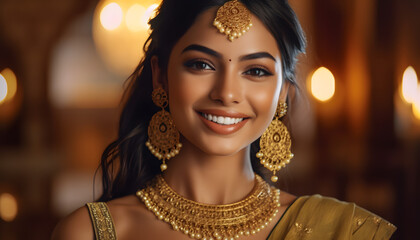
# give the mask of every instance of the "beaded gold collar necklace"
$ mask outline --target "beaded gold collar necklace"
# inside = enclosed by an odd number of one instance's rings
[[[275,217],[278,212],[280,194],[280,190],[270,186],[260,176],[256,175],[256,183],[250,195],[244,199],[235,203],[223,205],[214,205],[198,203],[187,199],[181,196],[169,187],[161,175],[159,175],[145,188],[138,191],[136,195],[143,201],[147,208],[155,214],[157,218],[171,225],[173,230],[180,231],[194,239],[210,240],[223,239],[233,240],[243,236],[255,234],[265,228]]]

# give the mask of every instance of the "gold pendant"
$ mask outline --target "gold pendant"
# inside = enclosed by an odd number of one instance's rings
[[[251,20],[251,14],[247,8],[243,4],[237,0],[232,0],[234,1],[229,1],[219,8],[217,12],[216,17],[213,22],[213,25],[218,29],[220,33],[227,35],[229,40],[232,41],[236,38],[238,38],[248,31],[252,25]]]

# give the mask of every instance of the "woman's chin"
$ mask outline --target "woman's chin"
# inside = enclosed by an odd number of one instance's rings
[[[247,145],[245,146],[239,146],[231,143],[229,144],[218,143],[220,144],[213,144],[210,146],[207,145],[199,148],[205,153],[212,156],[225,157],[231,156],[236,154],[246,149]]]
[[[222,136],[218,136],[206,134],[198,134],[195,136],[186,136],[181,134],[182,142],[184,146],[181,152],[185,150],[189,152],[186,148],[190,148],[194,152],[199,152],[209,157],[213,156],[218,157],[224,157],[232,156],[240,152],[245,150],[249,147],[252,142],[246,141],[244,136],[228,137]]]

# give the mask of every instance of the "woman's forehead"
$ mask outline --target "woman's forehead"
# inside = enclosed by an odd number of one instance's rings
[[[276,58],[281,58],[276,40],[271,33],[265,26],[256,16],[251,14],[252,27],[240,37],[230,42],[224,33],[220,33],[218,28],[216,28],[213,24],[218,7],[214,7],[205,11],[199,15],[193,24],[174,46],[173,53],[181,54],[184,48],[192,44],[195,44],[205,46],[232,58],[237,57],[255,52],[268,52]]]

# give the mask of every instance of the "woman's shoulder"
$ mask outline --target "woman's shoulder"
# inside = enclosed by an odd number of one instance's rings
[[[147,216],[147,214],[141,214],[147,210],[143,204],[139,204],[138,198],[134,195],[130,195],[124,197],[118,198],[105,203],[101,202],[87,203],[86,206],[81,207],[60,221],[55,228],[52,237],[53,240],[79,239],[81,240],[88,239],[90,240],[95,239],[95,222],[106,222],[107,224],[106,229],[113,229],[113,233],[118,233],[118,236],[123,235],[126,230],[133,222],[133,220],[141,220],[142,216]],[[103,217],[106,221],[102,221]]]
[[[69,240],[73,239],[86,240],[90,240],[94,239],[94,233],[91,222],[88,209],[85,207],[81,207],[76,210],[66,217],[61,220],[56,226],[52,234],[52,240]]]
[[[340,236],[348,235],[348,238],[342,239],[373,239],[373,236],[380,237],[379,239],[388,239],[396,229],[394,225],[367,210],[360,207],[353,203],[338,200],[334,198],[316,195],[306,196],[297,198],[288,211],[287,218],[288,224],[291,233],[313,235],[329,233],[335,235],[339,232]]]

